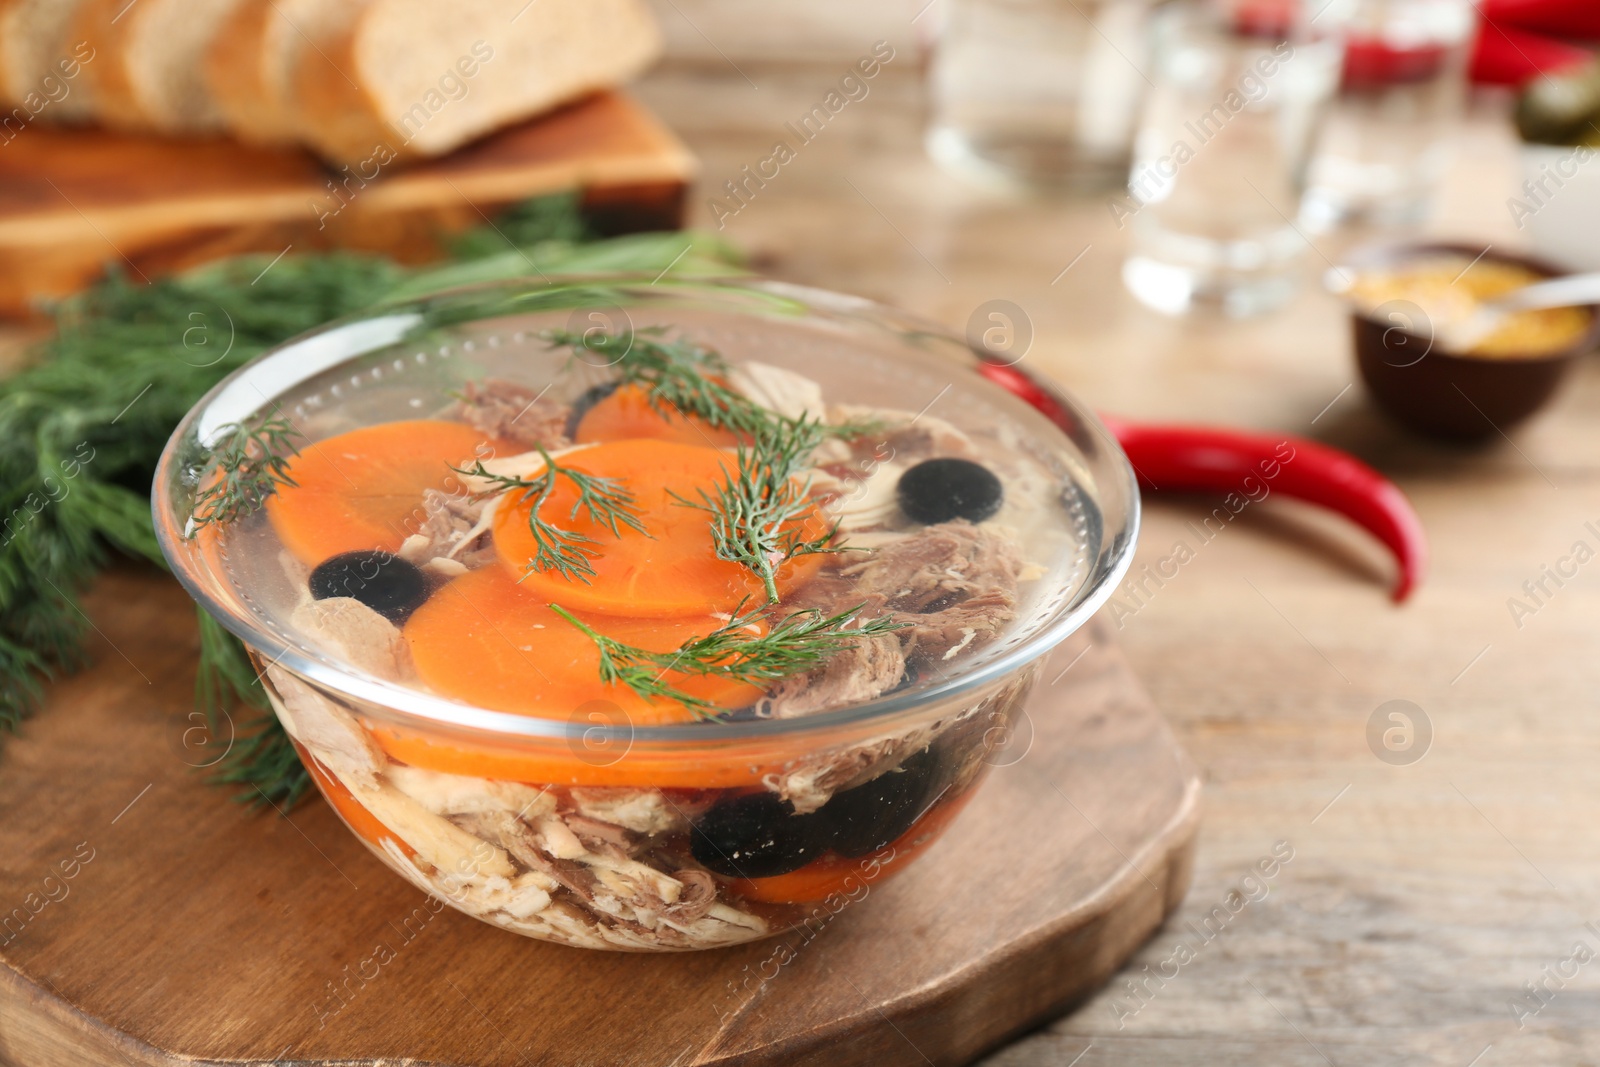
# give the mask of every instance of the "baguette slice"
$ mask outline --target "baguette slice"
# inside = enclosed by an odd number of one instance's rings
[[[177,134],[211,132],[223,128],[223,115],[205,88],[202,67],[207,47],[239,0],[87,0],[75,20],[75,32],[96,50],[96,60],[83,69],[90,74],[97,117],[108,126]]]
[[[232,132],[241,140],[261,144],[289,143],[298,138],[299,119],[292,106],[291,76],[305,52],[319,47],[348,28],[368,0],[242,0],[216,35],[206,56],[205,75],[208,88]]]
[[[8,106],[35,109],[40,120],[81,121],[91,116],[87,78],[82,76],[86,56],[92,63],[93,53],[85,43],[71,36],[73,20],[84,0],[0,0],[0,95]]]
[[[386,162],[398,156],[438,156],[491,131],[632,78],[643,71],[661,52],[661,34],[643,0],[483,0],[457,6],[430,0],[373,0],[345,31],[323,48],[305,53],[294,75],[294,95],[304,139],[334,163]]]

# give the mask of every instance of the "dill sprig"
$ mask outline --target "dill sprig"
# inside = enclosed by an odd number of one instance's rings
[[[590,474],[558,464],[542,446],[536,446],[546,465],[540,473],[530,478],[493,474],[479,460],[472,469],[452,468],[458,473],[490,482],[493,487],[475,495],[478,499],[520,489],[517,505],[530,502],[528,521],[537,552],[528,562],[529,572],[556,571],[568,580],[580,580],[587,584],[595,573],[591,560],[598,552],[598,541],[584,534],[556,526],[541,516],[541,509],[563,477],[578,491],[568,518],[575,521],[582,512],[590,521],[604,526],[616,537],[624,526],[650,537],[635,511],[635,497],[619,480]]]
[[[229,523],[259,510],[281,484],[292,487],[297,484],[288,473],[290,457],[300,453],[293,440],[304,436],[284,418],[261,420],[254,425],[235,423],[222,428],[225,434],[213,451],[216,461],[214,480],[196,495],[190,536],[206,525]]]
[[[817,608],[796,612],[762,630],[758,624],[766,613],[765,607],[745,612],[742,603],[728,623],[709,634],[686,641],[672,652],[652,652],[601,634],[552,602],[551,609],[592,640],[600,652],[599,674],[603,683],[624,685],[641,698],[672,700],[705,715],[714,703],[686,692],[665,679],[670,672],[717,677],[748,684],[765,685],[816,668],[851,642],[896,631],[905,625],[885,616],[862,622],[858,618],[864,604],[825,617]]]
[[[685,338],[667,339],[667,327],[653,326],[630,331],[609,332],[597,329],[578,333],[562,330],[545,330],[540,336],[553,348],[566,347],[596,355],[618,371],[618,384],[642,386],[653,409],[666,418],[694,416],[711,428],[728,430],[747,438],[795,421],[755,402],[725,383],[733,368],[721,354]],[[812,447],[829,438],[852,440],[880,430],[884,424],[878,420],[857,420],[834,424],[813,420],[816,439]]]
[[[597,329],[580,333],[550,329],[542,335],[552,348],[566,347],[591,353],[617,368],[620,384],[642,386],[652,407],[666,418],[695,416],[711,427],[749,435],[768,425],[777,416],[721,381],[732,369],[721,355],[686,338],[668,339],[663,327],[647,327],[632,331],[609,332]]]
[[[803,418],[796,420],[776,419],[755,432],[751,441],[738,445],[733,470],[723,467],[723,477],[712,493],[701,488],[698,502],[673,494],[680,505],[708,512],[717,558],[740,564],[761,579],[769,605],[779,600],[775,574],[784,563],[801,556],[839,551],[843,548],[833,544],[838,528],[836,522],[820,536],[807,539],[802,519],[816,507],[810,497],[810,477],[799,477],[827,430],[821,423]]]

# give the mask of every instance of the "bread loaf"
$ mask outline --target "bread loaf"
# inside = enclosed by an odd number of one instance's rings
[[[73,20],[83,0],[0,0],[0,94],[8,108],[24,108],[27,120],[73,121],[85,119],[91,113],[87,80],[81,76],[86,56],[91,63],[95,55],[87,44],[70,36]]]
[[[293,76],[293,99],[303,137],[322,154],[337,162],[380,164],[398,156],[437,156],[493,130],[638,75],[660,53],[660,33],[642,0],[484,0],[458,5],[429,0],[372,0],[326,46],[303,53]]]
[[[205,74],[207,87],[232,132],[242,140],[263,145],[296,141],[300,125],[291,100],[291,75],[304,54],[321,46],[348,26],[367,0],[242,0],[216,35],[206,58]]]
[[[199,133],[221,130],[224,116],[204,85],[203,60],[210,43],[241,0],[86,0],[74,19],[74,34],[88,41],[97,53],[95,61],[86,66],[97,116],[105,124],[128,129],[178,133]]]

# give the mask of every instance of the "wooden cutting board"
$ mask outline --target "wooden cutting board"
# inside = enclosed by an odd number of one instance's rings
[[[507,204],[555,190],[582,189],[586,211],[601,232],[613,233],[680,226],[684,192],[696,166],[687,149],[652,115],[623,94],[602,93],[538,119],[504,130],[440,159],[411,165],[373,163],[333,170],[302,150],[257,148],[222,139],[175,139],[92,130],[27,126],[0,147],[0,315],[23,316],[37,298],[73,293],[113,264],[136,281],[226,254],[345,247],[385,253],[409,263],[439,256],[441,237],[483,223]]]
[[[196,638],[189,601],[170,579],[129,569],[102,578],[85,605],[99,631],[92,669],[52,687],[47,706],[0,755],[0,1062],[12,1067],[280,1063],[476,1065],[937,1065],[960,1064],[1067,1007],[1106,979],[1179,903],[1190,877],[1200,786],[1193,767],[1136,683],[1105,626],[1093,625],[1054,653],[1018,732],[998,751],[990,778],[948,834],[911,868],[836,915],[820,915],[813,931],[720,951],[654,956],[603,953],[535,943],[441,909],[372,858],[320,800],[306,803],[286,818],[240,806],[184,763]]]

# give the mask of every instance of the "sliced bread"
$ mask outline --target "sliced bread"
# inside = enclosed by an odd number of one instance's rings
[[[211,132],[223,128],[223,115],[204,85],[203,58],[211,41],[240,0],[87,0],[75,19],[75,32],[96,50],[96,60],[84,68],[91,76],[97,117],[108,125],[130,129],[177,133]]]
[[[242,0],[216,35],[206,56],[205,75],[208,89],[233,133],[244,141],[267,144],[296,141],[300,124],[291,103],[291,75],[305,52],[318,48],[349,27],[356,14],[369,0]]]
[[[9,108],[22,108],[41,120],[78,121],[90,116],[88,80],[82,76],[84,63],[93,61],[95,54],[86,42],[70,37],[73,20],[83,0],[0,0],[0,95]]]
[[[294,99],[303,139],[335,162],[382,164],[398,156],[437,156],[493,130],[635,77],[660,54],[661,34],[643,0],[484,0],[458,5],[429,0],[372,0],[343,32],[314,52],[305,52],[294,73]]]

